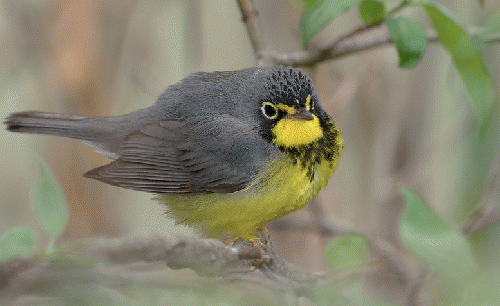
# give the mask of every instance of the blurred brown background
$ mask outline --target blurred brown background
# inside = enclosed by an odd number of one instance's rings
[[[486,177],[490,167],[489,161],[499,148],[483,148],[478,144],[476,124],[467,96],[445,51],[438,45],[429,45],[422,61],[415,69],[405,71],[397,67],[397,55],[392,45],[319,65],[317,70],[310,72],[325,107],[342,131],[345,143],[345,151],[337,171],[328,186],[317,199],[317,203],[284,219],[271,232],[277,252],[307,270],[323,270],[321,250],[328,239],[314,230],[315,221],[380,237],[396,243],[395,229],[403,203],[396,189],[403,183],[412,187],[449,222],[457,225],[466,217],[450,205],[477,196],[479,183],[469,179]],[[202,0],[130,1],[24,1],[0,1],[0,118],[20,110],[37,110],[87,115],[117,115],[150,105],[165,88],[195,71],[236,70],[254,66],[254,55],[236,1]],[[0,233],[13,226],[26,224],[38,231],[40,246],[45,240],[30,208],[30,190],[39,175],[37,160],[45,160],[59,181],[70,209],[70,219],[64,238],[70,240],[94,236],[192,235],[191,230],[175,225],[163,215],[163,208],[152,200],[149,194],[113,187],[81,177],[85,171],[106,163],[106,159],[77,141],[59,138],[8,133],[0,128]],[[301,6],[295,0],[256,1],[268,51],[287,52],[300,50],[299,25]],[[479,24],[486,16],[482,13],[499,9],[498,1],[486,1],[486,10],[481,10],[478,1],[441,1],[466,24]],[[313,45],[326,45],[336,37],[362,24],[355,8],[330,25],[314,40]],[[485,61],[498,81],[498,47],[484,49]],[[311,222],[291,229],[286,224],[297,224],[297,220]],[[423,15],[410,15],[428,24]]]

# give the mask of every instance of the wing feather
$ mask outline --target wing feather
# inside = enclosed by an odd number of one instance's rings
[[[255,131],[235,118],[227,115],[219,115],[214,121],[213,116],[197,117],[189,120],[185,119],[181,120],[177,119],[159,121],[144,126],[130,134],[126,137],[120,147],[119,158],[109,164],[87,172],[85,176],[102,181],[109,184],[125,188],[155,193],[181,194],[226,193],[238,191],[245,188],[251,182],[261,169],[263,163],[275,149],[272,145],[263,140]]]

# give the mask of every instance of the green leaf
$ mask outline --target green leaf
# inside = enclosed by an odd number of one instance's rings
[[[332,270],[338,272],[351,270],[364,264],[367,260],[368,248],[368,241],[365,236],[355,233],[350,233],[337,239],[336,239],[325,248],[324,253],[325,258],[328,265]]]
[[[407,69],[416,65],[420,60],[425,50],[427,39],[426,29],[419,23],[410,19],[402,17],[394,18],[390,17],[385,20],[390,34],[396,46],[399,57],[399,67]]]
[[[43,163],[41,163],[41,176],[39,180],[32,190],[32,203],[35,214],[41,226],[49,237],[50,241],[48,248],[49,253],[51,252],[55,241],[64,231],[68,218],[68,211],[61,191],[55,179],[47,166]]]
[[[10,229],[6,232],[0,237],[0,263],[1,263],[13,258],[27,255],[33,252],[36,248],[36,243],[35,236],[33,232],[30,228],[22,227],[17,227]]]
[[[447,50],[451,54],[454,65],[457,69],[472,99],[472,106],[479,120],[481,134],[483,134],[489,122],[490,115],[493,104],[496,99],[496,91],[494,83],[490,75],[483,62],[478,48],[472,39],[459,23],[455,21],[450,12],[444,8],[436,4],[423,1],[418,2],[425,10],[437,32],[440,41]]]
[[[386,13],[386,7],[385,3],[374,0],[363,0],[359,7],[359,12],[361,17],[365,23],[370,24],[377,24],[381,22],[384,18]]]
[[[466,238],[452,228],[442,220],[416,195],[408,187],[402,187],[401,191],[407,203],[406,208],[401,217],[399,224],[399,233],[405,248],[423,262],[436,270],[442,275],[454,280],[466,281],[472,277],[477,271],[477,265],[470,245]]]
[[[313,37],[330,22],[337,17],[344,13],[361,0],[318,0],[314,1],[307,1],[301,19],[301,26],[300,30],[303,47],[306,48]]]

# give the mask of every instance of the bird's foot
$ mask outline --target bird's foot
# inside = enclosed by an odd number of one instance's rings
[[[227,246],[229,246],[233,244],[238,240],[241,239],[240,237],[235,235],[236,236],[231,236],[224,239],[221,241]]]
[[[223,241],[226,245],[230,245],[234,247],[238,248],[242,250],[241,256],[245,259],[254,259],[253,265],[257,267],[261,267],[270,258],[268,254],[269,242],[269,232],[266,228],[262,227],[257,230],[254,237],[252,238],[245,239],[238,236],[232,236],[225,239]]]
[[[249,240],[254,246],[254,247],[263,251],[267,249],[268,247],[269,239],[270,237],[268,229],[264,227],[260,227],[255,233],[256,238],[249,239]]]

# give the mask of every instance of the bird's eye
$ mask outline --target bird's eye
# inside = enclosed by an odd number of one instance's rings
[[[267,102],[264,102],[261,108],[262,112],[266,118],[270,119],[274,119],[276,118],[278,113],[276,107],[276,106],[271,103]]]

